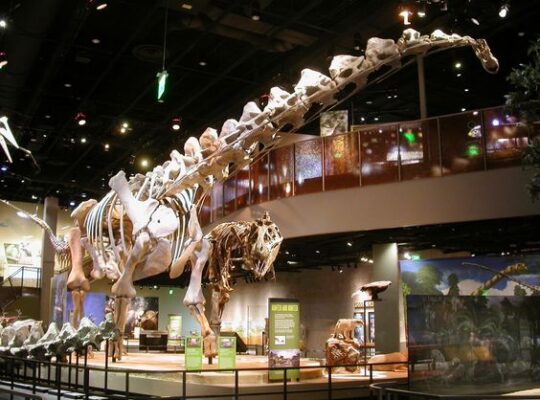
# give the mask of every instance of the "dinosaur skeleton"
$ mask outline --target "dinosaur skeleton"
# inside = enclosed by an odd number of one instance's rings
[[[205,341],[205,356],[215,356],[215,336],[204,314],[204,298],[200,290],[204,264],[210,258],[211,269],[214,291],[213,303],[217,304],[213,322],[218,322],[230,289],[227,283],[227,275],[235,256],[227,252],[226,243],[230,243],[243,252],[243,266],[251,266],[253,272],[261,274],[261,264],[250,264],[249,257],[264,261],[263,268],[268,268],[279,249],[278,236],[266,236],[266,247],[274,250],[264,256],[255,254],[249,248],[250,235],[245,236],[246,223],[219,226],[204,238],[197,221],[196,207],[200,206],[216,181],[221,181],[266,153],[279,142],[278,131],[288,125],[292,125],[293,130],[304,124],[304,116],[313,104],[323,105],[314,116],[338,103],[335,95],[341,92],[343,101],[367,85],[369,75],[385,65],[394,70],[400,67],[402,57],[423,54],[434,48],[446,48],[471,46],[484,67],[490,73],[498,72],[498,64],[485,41],[456,35],[447,35],[438,31],[426,37],[407,29],[397,43],[390,39],[372,38],[368,40],[365,57],[342,55],[334,57],[330,66],[330,77],[309,69],[302,70],[301,78],[291,94],[277,87],[271,88],[268,103],[263,111],[253,102],[247,103],[239,120],[230,119],[225,122],[219,134],[212,128],[206,129],[199,139],[192,137],[186,141],[183,154],[173,150],[169,160],[145,175],[136,175],[127,180],[122,170],[108,181],[112,190],[99,201],[89,200],[80,204],[71,214],[77,225],[68,235],[72,266],[67,285],[73,296],[75,308],[81,307],[84,294],[89,288],[89,280],[82,269],[83,246],[93,259],[91,278],[96,279],[106,276],[116,281],[111,292],[116,298],[115,324],[123,331],[130,298],[136,294],[132,279],[139,279],[170,270],[174,277],[183,272],[187,262],[191,260],[191,275],[188,290],[184,302],[200,323]]]
[[[31,158],[35,166],[39,169],[39,165],[33,156],[30,150],[27,149],[20,146],[14,136],[9,125],[7,116],[2,116],[0,119],[0,146],[4,152],[9,162],[11,163],[13,162],[8,146],[8,142],[15,148],[21,150]]]

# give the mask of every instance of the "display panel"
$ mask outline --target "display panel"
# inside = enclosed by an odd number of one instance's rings
[[[202,355],[203,347],[202,343],[203,341],[201,336],[190,336],[186,338],[185,347],[185,366],[186,370],[202,370]]]
[[[407,296],[407,317],[409,360],[409,381],[411,390],[456,395],[460,394],[503,393],[532,388],[537,386],[538,378],[538,364],[540,360],[540,296],[426,296]]]
[[[268,342],[269,353],[268,355],[270,368],[287,367],[300,367],[300,305],[297,300],[283,299],[269,299],[269,331]],[[275,380],[283,379],[284,373],[279,370],[269,371],[269,380]],[[300,374],[298,370],[287,370],[287,379],[299,379]]]
[[[338,110],[336,111],[329,111],[321,113],[320,118],[320,136],[323,137],[343,134],[348,131],[348,110]]]
[[[480,114],[477,112],[466,113],[439,118],[441,137],[441,151],[443,171],[443,175],[447,175],[473,171],[478,171],[484,169],[484,153],[483,136],[484,134],[480,128],[481,124]]]
[[[302,194],[322,191],[322,140],[309,140],[297,143],[294,145],[295,151],[295,195]]]
[[[259,160],[251,164],[250,169],[250,180],[251,200],[251,204],[258,204],[263,202],[268,201],[268,157],[264,156]]]
[[[352,187],[356,187],[360,185],[360,179],[358,138],[358,134],[348,134],[325,138],[324,149],[325,154],[324,163],[325,185],[325,190],[331,190]]]
[[[270,199],[272,200],[285,197],[289,197],[293,195],[294,167],[294,146],[290,145],[276,149],[269,153],[270,185]]]
[[[236,337],[231,337],[229,336],[225,337],[221,336],[218,339],[218,368],[223,369],[231,369],[236,367]]]
[[[362,179],[361,184],[366,185],[382,183],[394,182],[398,181],[398,155],[397,126],[393,125],[389,125],[360,131],[360,155]]]
[[[438,129],[438,124],[436,118],[431,120],[417,121],[400,124],[399,132],[400,138],[400,157],[401,179],[406,180],[437,176],[441,176],[440,155]]]

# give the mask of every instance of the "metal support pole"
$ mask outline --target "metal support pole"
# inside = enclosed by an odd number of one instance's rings
[[[185,370],[183,371],[182,372],[182,398],[185,400],[187,396],[187,390],[186,375],[187,375]]]
[[[330,366],[328,366],[328,400],[332,400],[332,367]]]
[[[126,399],[129,399],[129,378],[130,372],[128,371],[126,371],[125,384],[125,393]]]
[[[108,366],[109,346],[109,339],[106,340],[105,355],[105,362],[104,381],[104,393],[107,393],[108,379]]]
[[[427,109],[426,98],[425,83],[424,66],[424,62],[423,55],[416,55],[417,64],[418,80],[419,100],[420,114],[420,118],[423,119],[427,118]]]

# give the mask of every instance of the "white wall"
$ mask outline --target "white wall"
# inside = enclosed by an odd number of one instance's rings
[[[306,349],[309,356],[321,356],[320,352],[324,349],[325,343],[339,318],[352,318],[355,300],[350,295],[362,285],[369,282],[371,278],[371,264],[363,264],[358,268],[344,268],[342,273],[331,271],[330,267],[323,267],[319,270],[304,271],[300,273],[279,272],[275,281],[264,281],[248,284],[243,281],[236,284],[229,303],[225,307],[223,318],[224,323],[240,320],[247,324],[248,306],[251,311],[251,319],[264,319],[267,315],[268,299],[273,297],[299,299],[301,308],[300,317],[302,323],[307,329]]]
[[[540,214],[540,206],[531,202],[526,189],[528,175],[519,167],[479,172],[466,173],[444,177],[420,179],[398,183],[383,184],[304,195],[264,203],[242,209],[216,222],[251,220],[262,216],[264,211],[269,211],[272,219],[279,227],[285,238],[289,238],[331,233],[457,222]]]

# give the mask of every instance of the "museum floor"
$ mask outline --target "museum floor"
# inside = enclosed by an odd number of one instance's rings
[[[182,371],[184,364],[184,355],[167,353],[128,353],[121,361],[114,363],[109,363],[109,385],[111,389],[123,390],[125,370],[130,371],[130,390],[139,393],[158,393],[162,396],[171,396],[178,395],[182,382]],[[267,371],[268,360],[267,356],[237,355],[238,381],[241,392],[245,393],[256,392],[281,393],[283,382],[268,382]],[[186,373],[187,390],[190,396],[199,395],[223,394],[234,391],[235,377],[233,373],[212,371],[218,368],[216,360],[212,366],[205,360],[203,367],[205,371],[201,373]],[[407,372],[403,370],[397,371],[373,371],[373,380],[370,382],[369,373],[365,376],[361,371],[354,373],[332,373],[332,385],[339,390],[334,397],[349,398],[354,387],[355,393],[364,388],[367,395],[370,383],[374,382],[401,381],[405,382],[407,378]],[[292,394],[297,386],[297,390],[308,388],[314,390],[320,390],[322,398],[326,398],[325,388],[328,384],[328,376],[317,360],[301,359],[301,376],[300,381],[286,384]],[[92,367],[103,367],[105,362],[103,352],[97,352],[93,358],[88,360],[88,365]],[[101,374],[94,370],[90,380],[96,380],[96,385],[102,379]],[[311,398],[317,397],[315,392]]]

